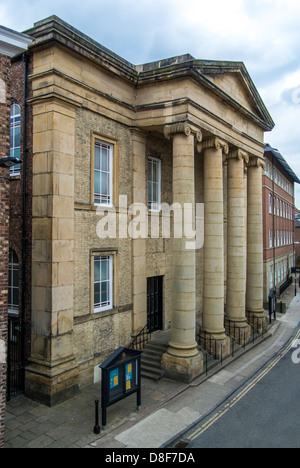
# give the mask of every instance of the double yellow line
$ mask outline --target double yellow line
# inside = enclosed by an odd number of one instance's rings
[[[185,439],[192,441],[201,435],[222,417],[244,397],[250,390],[272,370],[285,355],[289,352],[293,345],[294,341],[298,339],[300,335],[300,328],[291,342],[272,362],[238,394],[234,398],[212,417],[208,420],[199,428]]]

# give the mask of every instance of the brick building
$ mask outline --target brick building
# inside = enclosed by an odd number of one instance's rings
[[[248,330],[248,321],[264,323],[263,292],[263,269],[262,176],[265,169],[264,148],[264,133],[271,130],[274,124],[242,62],[201,61],[187,55],[136,66],[118,56],[60,19],[54,16],[36,23],[26,34],[34,38],[25,57],[16,57],[12,64],[14,76],[12,111],[16,120],[20,114],[23,133],[20,150],[25,158],[25,173],[18,167],[11,171],[11,254],[9,268],[13,278],[18,275],[17,293],[11,296],[10,312],[25,321],[23,355],[26,359],[25,390],[27,396],[52,405],[74,394],[78,388],[99,379],[99,364],[120,345],[127,345],[147,326],[153,330],[171,330],[171,340],[161,362],[167,376],[189,381],[202,372],[202,356],[195,341],[197,319],[205,336],[212,336],[229,352],[224,309],[226,303],[226,318],[244,330]],[[206,212],[196,211],[196,220],[203,229],[204,243],[195,234],[193,212],[204,204]],[[184,207],[188,210],[178,219],[174,206]],[[162,224],[171,220],[168,236]],[[181,236],[175,235],[175,229],[181,229]],[[26,82],[26,97],[21,91]],[[142,215],[138,208],[148,210]]]
[[[295,251],[296,265],[299,269],[300,267],[300,212],[297,208],[296,210],[295,219]]]
[[[270,290],[276,288],[277,295],[280,296],[291,283],[292,279],[291,274],[291,269],[295,266],[294,253],[295,227],[295,183],[300,183],[298,178],[278,150],[267,145],[265,149],[266,169],[263,179],[264,247],[264,295],[265,301],[267,301]]]
[[[5,405],[7,393],[7,361],[8,327],[9,289],[9,264],[10,250],[9,246],[10,212],[10,193],[11,185],[10,172],[13,172],[15,167],[20,169],[20,164],[15,165],[15,158],[20,160],[20,154],[11,151],[11,139],[10,134],[11,120],[12,92],[12,57],[26,50],[31,39],[27,36],[0,26],[0,447],[3,447],[3,441],[5,417]],[[17,134],[15,140],[17,142]]]

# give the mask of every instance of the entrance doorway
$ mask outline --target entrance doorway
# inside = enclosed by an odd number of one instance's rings
[[[158,330],[162,330],[163,314],[163,278],[164,277],[160,276],[155,277],[147,278],[147,321],[148,331],[153,332]]]

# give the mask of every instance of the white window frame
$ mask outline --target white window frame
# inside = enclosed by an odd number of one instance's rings
[[[21,159],[21,106],[17,103],[13,103],[10,109],[10,157]],[[21,167],[19,163],[10,168],[10,176],[20,176]],[[20,139],[19,144],[16,144],[16,131],[18,128],[20,133],[19,138]]]
[[[161,160],[152,156],[148,156],[148,207],[149,211],[156,212],[161,212]],[[156,180],[152,177],[153,173],[150,168],[150,166],[153,167],[154,163],[157,167],[157,176]],[[156,193],[155,199],[153,195],[155,191]],[[152,197],[150,196],[152,192]],[[152,188],[150,191],[150,187]]]
[[[272,248],[273,246],[273,230],[269,230],[269,248]]]
[[[274,267],[272,264],[270,267],[270,289],[272,289],[274,285],[273,282],[273,275]]]
[[[113,255],[96,255],[96,253],[93,257],[93,273],[94,271],[93,279],[94,283],[93,292],[93,297],[94,305],[93,307],[94,313],[102,312],[113,309],[113,300],[114,296],[113,291],[114,284],[113,277],[114,279],[113,260]],[[101,297],[102,285],[105,285],[107,297],[105,301],[95,303],[95,285],[99,285],[99,292]],[[108,273],[106,279],[101,278],[101,262],[105,262],[108,268],[107,273]],[[99,280],[95,273],[95,266],[96,262],[100,262],[99,275]]]
[[[113,168],[114,160],[114,145],[108,142],[99,139],[95,139],[94,148],[94,188],[93,186],[94,194],[94,206],[102,206],[113,207],[113,178],[114,166]],[[101,193],[101,174],[106,178],[107,188],[106,193]],[[101,150],[107,151],[108,155],[107,168],[105,168],[105,165],[101,159]],[[98,177],[98,173],[100,178],[99,183],[99,191],[96,192],[96,177]],[[100,149],[99,164],[97,164],[97,157],[96,151],[98,147]]]
[[[273,198],[272,194],[269,194],[269,214],[272,214],[273,210]]]
[[[11,314],[15,315],[19,315],[19,301],[20,297],[19,284],[18,284],[15,287],[14,282],[14,277],[17,272],[18,283],[19,283],[19,261],[17,256],[15,252],[11,251],[9,255],[9,273],[8,296],[8,312]],[[14,290],[18,290],[18,304],[14,303]],[[14,255],[15,256],[17,260],[15,263],[14,259]]]

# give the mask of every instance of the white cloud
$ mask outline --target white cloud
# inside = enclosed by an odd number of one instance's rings
[[[29,28],[37,21],[53,14],[57,15],[91,37],[133,63],[138,64],[185,53],[190,53],[200,59],[243,61],[276,124],[274,131],[266,135],[266,141],[279,149],[296,173],[300,175],[300,145],[298,150],[300,104],[291,98],[300,86],[300,0],[190,0],[186,2],[179,0],[86,0],[82,2],[71,0],[0,0],[0,24],[21,31]]]

